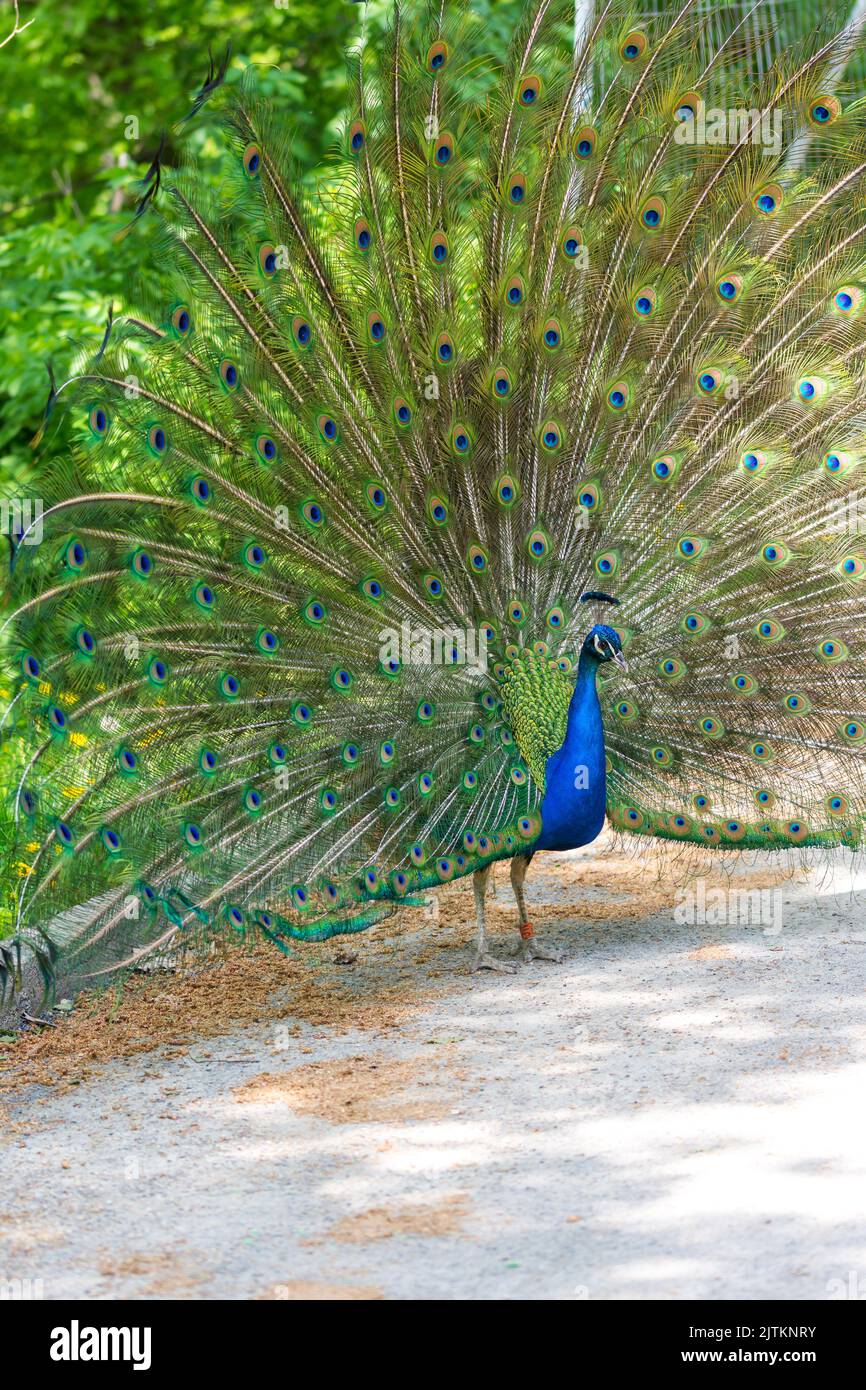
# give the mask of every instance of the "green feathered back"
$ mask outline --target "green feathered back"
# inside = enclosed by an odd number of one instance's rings
[[[291,113],[261,100],[252,77],[223,95],[227,173],[216,193],[203,190],[193,170],[154,170],[141,215],[160,219],[170,292],[113,326],[96,357],[73,366],[52,404],[79,425],[76,453],[46,470],[44,536],[26,535],[15,553],[6,728],[28,748],[16,793],[21,932],[63,946],[87,970],[136,958],[145,947],[215,933],[311,938],[360,929],[410,893],[531,845],[538,832],[545,759],[561,742],[574,664],[588,622],[577,600],[590,587],[615,593],[631,675],[600,680],[609,764],[609,816],[621,829],[724,845],[857,844],[863,809],[865,548],[850,513],[863,468],[866,250],[864,102],[841,79],[851,44],[823,29],[750,89],[740,47],[727,42],[708,58],[698,5],[644,25],[622,4],[600,5],[576,59],[571,52],[571,3],[532,4],[508,54],[486,54],[485,37],[464,4],[400,5],[384,43],[360,49],[354,98],[333,163],[313,186],[297,182],[291,155]],[[725,114],[725,142],[708,141]]]

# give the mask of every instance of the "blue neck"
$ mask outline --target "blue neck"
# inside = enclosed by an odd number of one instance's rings
[[[546,770],[546,790],[541,809],[542,832],[534,848],[561,849],[575,848],[590,842],[599,834],[604,822],[606,790],[604,736],[596,683],[598,660],[582,649],[574,692],[570,701],[565,738],[561,748],[548,759]]]

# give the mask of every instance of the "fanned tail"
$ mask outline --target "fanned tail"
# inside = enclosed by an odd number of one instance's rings
[[[40,949],[47,975],[58,945],[82,974],[97,974],[179,941],[259,934],[278,942],[362,929],[411,893],[528,848],[539,833],[544,771],[533,751],[556,735],[585,622],[579,595],[596,588],[617,594],[633,684],[603,680],[611,818],[622,829],[720,844],[858,844],[863,816],[863,620],[866,615],[866,554],[844,511],[861,465],[866,248],[864,104],[841,79],[856,39],[825,28],[755,79],[752,42],[738,22],[709,53],[701,8],[691,1],[648,23],[616,0],[598,5],[579,52],[571,53],[572,4],[545,0],[530,6],[504,60],[492,61],[466,4],[399,5],[379,51],[364,44],[338,158],[314,187],[293,169],[291,124],[246,80],[224,93],[214,67],[197,99],[224,103],[226,178],[215,191],[154,161],[137,213],[160,218],[169,292],[108,330],[96,356],[51,393],[80,423],[77,452],[47,471],[42,527],[15,542],[12,691],[4,727],[26,747],[15,796],[18,936]],[[514,663],[532,657],[542,744],[502,700]]]

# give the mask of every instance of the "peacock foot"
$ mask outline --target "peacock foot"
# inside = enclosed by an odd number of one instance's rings
[[[521,963],[528,963],[535,960],[542,960],[561,964],[565,958],[565,952],[557,948],[544,945],[535,936],[531,924],[525,922],[520,929],[522,938],[517,947],[515,953]]]
[[[500,973],[515,974],[517,965],[509,961],[502,961],[491,955],[486,951],[479,952],[476,948],[472,953],[470,972],[474,973],[480,970],[488,970]]]

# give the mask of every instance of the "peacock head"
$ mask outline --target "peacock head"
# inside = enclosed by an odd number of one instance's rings
[[[613,628],[601,622],[592,627],[583,642],[582,651],[590,659],[598,663],[614,662],[623,671],[628,671],[627,663],[622,651],[621,635]],[[581,595],[580,602],[585,603],[591,602],[616,606],[620,601],[614,597],[593,589]]]
[[[612,661],[623,671],[627,671],[627,663],[622,651],[621,639],[616,630],[604,624],[596,624],[589,632],[584,641],[582,650],[592,659],[600,663]]]

